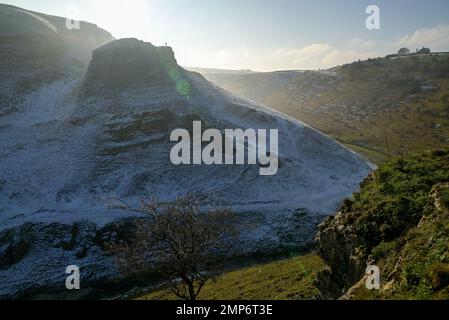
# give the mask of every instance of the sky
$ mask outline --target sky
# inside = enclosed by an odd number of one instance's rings
[[[112,33],[115,38],[134,37],[158,45],[169,44],[174,50],[178,61],[182,66],[230,69],[249,69],[257,71],[323,69],[362,59],[394,53],[404,46],[414,51],[418,47],[428,46],[434,51],[449,51],[449,1],[445,0],[305,0],[38,0],[3,0],[3,2],[31,10],[92,22]],[[375,4],[379,9],[379,29],[370,30],[365,26],[368,15],[365,8]]]

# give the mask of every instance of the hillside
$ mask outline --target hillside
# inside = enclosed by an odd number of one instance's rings
[[[111,34],[93,24],[82,22],[79,30],[67,30],[65,26],[65,18],[52,16],[30,11],[13,6],[0,4],[0,118],[14,113],[20,110],[26,102],[26,96],[30,96],[42,88],[42,94],[51,95],[56,90],[64,90],[56,85],[52,88],[47,85],[73,81],[83,75],[90,61],[92,50],[114,39]],[[5,126],[3,121],[0,128]]]
[[[76,61],[80,64],[87,66],[90,60],[92,50],[114,39],[110,33],[89,22],[80,21],[79,29],[68,29],[66,26],[66,18],[49,15],[42,13],[27,10],[10,5],[0,4],[0,45],[4,46],[8,46],[10,50],[18,49],[17,46],[20,45],[22,49],[31,49],[34,45],[38,49],[49,45],[53,50],[55,45],[59,47],[57,50],[59,54],[64,54],[67,61]],[[10,55],[1,57],[11,59]]]
[[[190,193],[207,194],[236,215],[240,236],[228,253],[237,266],[241,259],[264,258],[317,245],[318,252],[226,273],[205,287],[202,299],[313,299],[325,298],[368,299],[424,298],[445,299],[449,297],[448,215],[449,151],[445,151],[449,143],[449,54],[413,55],[361,61],[324,71],[289,71],[265,73],[242,71],[198,70],[206,76],[180,67],[171,46],[161,47],[133,38],[115,40],[110,33],[84,21],[80,30],[65,29],[65,19],[0,4],[0,246],[0,298],[28,298],[62,294],[67,298],[80,298],[65,291],[65,267],[75,264],[82,267],[84,295],[95,298],[108,297],[108,286],[134,286],[120,275],[112,258],[106,251],[111,242],[126,241],[135,230],[135,223],[141,216],[133,211],[124,212],[113,206],[115,200],[137,208],[142,198],[172,200]],[[220,165],[174,165],[170,159],[170,152],[175,144],[170,137],[173,131],[181,128],[192,134],[194,121],[202,122],[203,129],[217,128],[221,136],[224,129],[279,129],[279,148],[269,154],[279,160],[276,175],[261,175],[264,164]],[[367,263],[379,265],[382,272],[382,290],[374,293],[364,290],[362,281]],[[147,295],[145,299],[171,299],[169,292],[164,289]],[[382,165],[373,174],[374,166],[357,152]],[[225,151],[217,148],[213,156],[225,157]],[[414,153],[437,148],[434,152]]]
[[[303,72],[299,71],[287,71],[265,72],[233,71],[210,69],[194,68],[193,70],[200,73],[209,81],[217,84],[221,87],[241,97],[257,101],[262,102],[276,92],[281,89],[292,81],[303,75]]]
[[[413,156],[406,158],[397,158],[384,164],[363,183],[361,191],[355,194],[352,200],[347,200],[337,215],[326,220],[320,227],[318,238],[321,256],[331,269],[319,273],[321,288],[325,295],[336,298],[350,288],[344,299],[449,299],[449,229],[449,151],[441,150]],[[367,264],[374,264],[380,266],[382,286],[380,291],[368,292],[364,286],[363,278]]]
[[[241,99],[213,85],[197,73],[188,71],[179,66],[171,47],[158,47],[135,38],[114,40],[104,44],[100,41],[86,49],[90,57],[88,66],[82,63],[82,55],[72,56],[72,37],[82,41],[108,34],[92,25],[72,34],[58,29],[64,18],[52,17],[9,6],[0,6],[0,14],[9,18],[2,21],[2,30],[21,31],[18,35],[3,35],[0,47],[0,66],[1,98],[0,121],[0,297],[27,297],[50,288],[64,290],[65,267],[72,264],[81,265],[85,274],[83,281],[88,286],[120,278],[111,257],[103,252],[107,243],[126,239],[138,214],[111,208],[112,199],[121,199],[136,208],[144,197],[171,200],[192,192],[206,194],[233,210],[243,231],[236,245],[237,254],[270,253],[286,246],[303,247],[312,242],[319,222],[337,209],[343,199],[351,195],[372,169],[371,165],[355,153],[306,124],[259,104]],[[193,121],[201,121],[203,128],[228,129],[278,129],[278,151],[272,153],[279,160],[277,174],[268,176],[259,174],[264,165],[175,165],[170,160],[170,152],[175,144],[170,138],[172,131],[182,128],[192,133]],[[223,158],[225,149],[216,153]]]
[[[199,299],[247,299],[252,300],[275,299],[319,299],[323,298],[344,299],[437,299],[448,300],[449,293],[449,182],[449,151],[440,150],[412,156],[406,159],[398,158],[384,164],[363,182],[361,190],[351,199],[347,200],[335,217],[330,217],[321,225],[317,240],[320,258],[315,253],[226,273],[219,277],[216,282],[209,282]],[[379,265],[381,272],[381,291],[367,291],[364,275],[367,264]],[[169,290],[161,289],[145,295],[139,299],[175,299]]]
[[[449,54],[438,54],[383,58],[361,61],[324,71],[309,71],[297,74],[280,88],[275,85],[270,89],[265,89],[266,93],[262,96],[258,93],[261,88],[260,78],[271,78],[273,83],[278,83],[276,73],[233,76],[228,78],[224,76],[209,78],[220,86],[243,97],[255,100],[303,121],[329,135],[378,164],[389,158],[389,154],[396,154],[400,152],[416,152],[449,145]]]

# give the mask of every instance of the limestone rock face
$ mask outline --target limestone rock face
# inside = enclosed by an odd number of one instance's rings
[[[329,268],[320,273],[318,277],[318,284],[319,288],[326,297],[338,298],[345,292],[355,283],[361,279],[365,272],[367,257],[362,239],[359,239],[353,230],[351,225],[347,223],[344,217],[344,211],[340,211],[334,216],[327,218],[319,227],[319,232],[317,238],[319,245],[320,255],[328,265]]]

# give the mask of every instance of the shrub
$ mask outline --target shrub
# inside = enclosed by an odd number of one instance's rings
[[[430,278],[432,285],[433,288],[437,291],[445,288],[449,286],[449,265],[447,264],[438,264],[434,266],[433,267],[430,272]]]
[[[396,243],[393,241],[391,242],[381,242],[378,246],[374,248],[372,252],[373,258],[377,261],[384,259],[388,257],[390,253],[394,251],[396,247]]]
[[[437,157],[441,157],[445,156],[449,154],[449,150],[438,149],[433,151],[432,152],[432,156]]]
[[[360,192],[355,195],[350,209],[354,212],[360,212],[354,224],[354,230],[366,243],[369,249],[375,248],[382,242],[390,242],[399,238],[418,224],[426,207],[430,204],[428,195],[435,184],[449,181],[449,150],[437,150],[435,151],[403,158],[400,167],[396,158],[382,165],[371,178],[365,181]]]

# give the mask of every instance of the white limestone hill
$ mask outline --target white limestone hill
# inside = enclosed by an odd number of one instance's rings
[[[116,273],[112,261],[103,253],[104,243],[126,235],[126,224],[131,214],[109,209],[107,205],[109,198],[120,198],[133,205],[148,194],[161,199],[171,199],[194,191],[212,195],[240,215],[245,230],[240,245],[241,252],[257,252],[289,245],[301,246],[313,241],[316,226],[323,216],[332,214],[342,201],[353,193],[372,167],[359,156],[331,139],[303,123],[265,107],[236,97],[210,83],[197,73],[190,72],[178,66],[171,48],[154,46],[136,39],[121,39],[94,50],[88,70],[80,68],[40,82],[39,86],[18,91],[13,88],[24,75],[12,73],[0,76],[2,95],[10,97],[8,112],[0,113],[0,247],[0,296],[8,297],[43,288],[64,286],[65,267],[72,264],[82,266],[85,284],[112,278]],[[174,166],[170,161],[170,133],[177,128],[191,129],[193,121],[201,121],[204,127],[222,129],[232,128],[279,129],[279,170],[275,176],[261,176],[257,165]],[[21,60],[13,58],[0,61],[0,68],[7,69],[12,60],[20,68]],[[38,76],[47,66],[33,68],[27,77]]]

